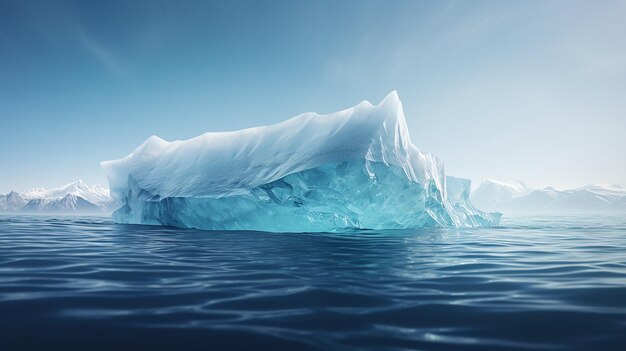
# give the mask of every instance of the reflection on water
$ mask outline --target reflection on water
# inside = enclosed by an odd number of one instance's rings
[[[463,230],[441,229],[340,234],[281,234],[250,232],[214,232],[143,226],[115,225],[105,218],[4,217],[0,217],[0,344],[13,349],[106,350],[143,349],[155,350],[196,349],[345,350],[360,349],[383,350],[418,349],[488,350],[503,349],[624,350],[626,343],[626,219],[613,217],[556,217],[507,219],[500,228]]]

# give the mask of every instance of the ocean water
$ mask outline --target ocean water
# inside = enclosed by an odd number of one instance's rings
[[[115,225],[108,218],[0,216],[0,350],[468,350],[626,350],[626,219],[622,217],[583,216],[563,217],[556,216],[505,218],[501,227],[469,230],[441,229],[323,234],[240,232],[215,232],[135,225]]]

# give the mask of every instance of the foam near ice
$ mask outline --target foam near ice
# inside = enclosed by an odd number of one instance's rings
[[[498,222],[499,216],[478,211],[469,202],[469,184],[454,178],[446,179],[442,162],[432,155],[420,151],[411,141],[400,100],[395,90],[376,106],[365,101],[350,109],[327,115],[306,113],[274,125],[231,132],[207,133],[189,140],[168,142],[153,135],[132,153],[121,159],[102,163],[110,184],[111,194],[125,205],[112,215],[117,222],[169,225],[219,230],[334,231],[355,228],[379,229],[408,228],[443,225],[460,226],[492,225]],[[453,191],[446,189],[446,180],[452,185]]]

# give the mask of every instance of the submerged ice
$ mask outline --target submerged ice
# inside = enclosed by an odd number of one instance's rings
[[[411,142],[401,103],[396,92],[392,92],[377,106],[365,101],[350,109],[327,115],[306,113],[275,125],[247,129],[233,132],[207,133],[189,140],[168,142],[153,135],[132,153],[121,159],[101,163],[108,177],[112,195],[124,205],[113,213],[114,220],[121,223],[153,224],[216,230],[253,230],[287,232],[336,231],[355,229],[393,229],[444,226],[467,227],[496,225],[501,215],[480,212],[469,202],[470,180],[446,176],[442,162],[432,155],[422,152]]]

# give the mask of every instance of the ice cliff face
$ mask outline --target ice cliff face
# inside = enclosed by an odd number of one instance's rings
[[[401,103],[396,92],[391,92],[377,107],[365,101],[352,108],[329,115],[306,113],[275,125],[222,133],[209,133],[184,141],[167,142],[155,136],[151,137],[126,158],[101,163],[108,177],[112,196],[125,204],[112,215],[117,222],[168,225],[220,230],[309,231],[334,231],[354,228],[383,229],[435,226],[466,226],[495,225],[499,219],[499,214],[486,214],[475,209],[469,202],[469,181],[445,176],[443,164],[434,156],[420,151],[411,142]]]

